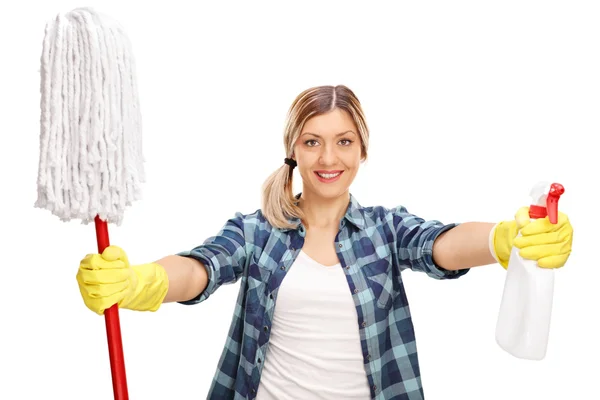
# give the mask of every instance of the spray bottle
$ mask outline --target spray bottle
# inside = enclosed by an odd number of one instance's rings
[[[554,287],[554,270],[539,267],[536,261],[524,259],[519,255],[519,249],[513,246],[506,273],[506,279],[496,329],[496,340],[499,346],[517,358],[533,360],[540,360],[545,357],[549,334]],[[557,223],[559,198],[564,192],[564,187],[557,183],[540,182],[533,187],[530,193],[532,200],[529,212],[530,219],[544,218],[548,217],[551,223]]]

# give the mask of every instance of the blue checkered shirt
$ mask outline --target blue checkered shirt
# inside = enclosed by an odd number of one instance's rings
[[[360,333],[365,370],[373,399],[415,400],[424,398],[412,319],[400,272],[406,269],[423,272],[436,279],[453,279],[464,275],[469,270],[447,271],[435,266],[432,256],[433,243],[437,236],[456,225],[424,220],[407,212],[403,206],[389,209],[381,206],[362,207],[351,194],[346,214],[341,220],[335,242],[335,248],[354,301],[358,318],[356,323]],[[240,291],[235,308],[235,314],[207,399],[255,399],[265,358],[268,354],[269,339],[279,287],[303,246],[306,231],[300,220],[295,229],[278,229],[271,226],[259,209],[251,214],[236,213],[224,226],[219,233],[193,249],[178,254],[198,259],[207,267],[209,279],[208,286],[199,296],[181,304],[196,304],[205,300],[222,285],[241,281]]]

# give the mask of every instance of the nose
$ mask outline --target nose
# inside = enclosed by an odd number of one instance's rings
[[[334,146],[330,146],[326,145],[322,147],[322,149],[321,154],[319,159],[319,163],[322,165],[335,165],[337,162],[338,157]]]

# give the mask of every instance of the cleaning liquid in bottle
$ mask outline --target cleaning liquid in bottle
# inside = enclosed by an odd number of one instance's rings
[[[554,288],[554,269],[547,269],[539,267],[536,261],[522,258],[519,254],[519,249],[513,246],[506,273],[506,279],[496,329],[496,340],[499,346],[512,355],[520,359],[540,360],[545,357],[548,343]],[[551,223],[556,224],[558,216],[558,202],[560,197],[564,192],[563,186],[557,183],[540,182],[533,187],[530,194],[532,198],[529,214],[531,219],[543,218],[548,217]]]

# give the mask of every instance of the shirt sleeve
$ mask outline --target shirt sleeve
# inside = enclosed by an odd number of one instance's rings
[[[229,219],[216,236],[213,236],[207,239],[200,245],[190,250],[178,253],[179,256],[189,257],[200,261],[206,268],[208,275],[208,284],[204,291],[194,298],[186,301],[180,301],[179,304],[190,305],[197,304],[205,300],[218,289],[221,285],[235,283],[241,276],[245,268],[248,257],[244,220],[244,216],[240,213],[236,213],[234,218]]]
[[[445,270],[434,262],[433,257],[433,245],[437,237],[443,233],[457,226],[457,223],[444,224],[436,220],[426,220],[408,212],[405,207],[399,206],[391,210],[391,218],[395,235],[395,240],[394,245],[400,265],[400,269],[410,269],[414,271],[424,272],[429,276],[436,279],[455,279],[467,273],[470,269],[450,270]]]

